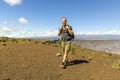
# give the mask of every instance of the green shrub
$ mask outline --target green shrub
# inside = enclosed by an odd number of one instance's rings
[[[58,45],[56,44],[50,44],[54,47],[58,47]]]
[[[94,58],[94,56],[89,56],[86,58],[90,61],[92,61]]]
[[[76,54],[77,53],[76,48],[77,47],[71,47],[71,52],[72,54]]]
[[[96,52],[92,52],[92,54],[96,54]]]
[[[38,44],[38,41],[35,41],[35,44]]]
[[[45,44],[45,41],[43,40],[41,41],[40,42],[40,43]]]
[[[60,44],[62,44],[61,40],[58,40],[57,43],[60,48],[63,46]]]
[[[18,43],[17,39],[15,42],[16,43]]]
[[[28,40],[24,38],[20,38],[19,40],[18,38],[18,42],[26,42]]]
[[[50,45],[52,44],[50,40],[43,40],[39,41],[40,43]]]
[[[86,59],[86,57],[85,56],[81,56],[82,59]]]
[[[51,41],[50,42],[49,40],[45,42],[49,45],[51,45]]]
[[[108,55],[106,53],[101,55],[104,57],[107,57]]]
[[[108,53],[109,57],[110,56],[114,55],[112,53]]]
[[[4,43],[2,44],[5,46],[8,44]]]
[[[27,40],[28,42],[33,40],[30,39]]]
[[[11,42],[16,42],[18,40],[14,39],[11,39]]]
[[[117,60],[113,62],[112,68],[117,69],[115,70],[120,70],[120,60]]]

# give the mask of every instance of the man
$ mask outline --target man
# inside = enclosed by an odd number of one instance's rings
[[[71,26],[67,24],[67,20],[64,16],[62,19],[62,26],[60,28],[58,32],[58,36],[61,36],[62,45],[63,55],[64,53],[61,67],[63,68],[67,68],[66,67],[68,64],[68,54],[70,50],[72,37],[74,34],[74,33]]]

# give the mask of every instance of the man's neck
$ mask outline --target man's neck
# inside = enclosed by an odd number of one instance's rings
[[[66,25],[66,24],[62,24],[62,25],[65,29]]]

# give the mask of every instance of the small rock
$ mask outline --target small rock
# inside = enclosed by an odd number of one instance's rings
[[[12,80],[9,78],[5,78],[7,79],[2,79],[5,80]]]
[[[61,56],[61,53],[57,53],[56,56],[59,57]]]

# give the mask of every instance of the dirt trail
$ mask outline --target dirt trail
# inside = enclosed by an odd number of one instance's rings
[[[24,43],[17,43],[7,44],[6,46],[0,45],[0,80],[120,80],[120,75],[119,77],[120,72],[115,70],[111,68],[111,59],[108,59],[111,57],[106,58],[105,61],[99,58],[94,61],[96,62],[92,61],[91,62],[87,60],[82,58],[82,56],[85,54],[70,55],[70,64],[72,64],[65,69],[62,69],[59,65],[61,64],[62,58],[63,57],[56,57],[56,53],[60,52],[60,49],[56,47],[53,47],[49,45],[39,44],[41,43],[36,44],[33,42],[28,42]],[[98,55],[95,57],[99,57],[99,53]]]

